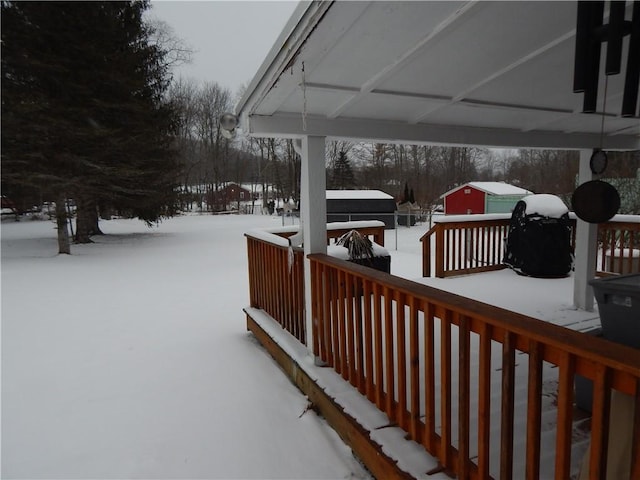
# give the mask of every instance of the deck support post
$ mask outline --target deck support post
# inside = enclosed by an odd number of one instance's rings
[[[301,192],[300,209],[304,247],[305,316],[306,338],[306,344],[310,354],[314,356],[313,347],[314,343],[313,334],[313,325],[315,321],[312,317],[312,298],[310,262],[306,256],[313,253],[321,253],[326,254],[327,241],[326,214],[326,178],[325,155],[325,136],[303,136],[302,141],[301,166]]]
[[[597,233],[598,225],[588,223],[578,218],[576,228],[575,268],[574,275],[574,306],[579,309],[589,311],[593,311],[594,303],[594,297],[593,290],[588,281],[594,278],[596,270],[597,240]],[[584,149],[580,151],[579,175],[578,183],[581,184],[594,179],[594,174],[591,172],[589,164],[592,151]]]

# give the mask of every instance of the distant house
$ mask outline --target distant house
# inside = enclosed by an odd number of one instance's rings
[[[2,194],[1,199],[1,210],[2,218],[9,217],[14,217],[17,221],[18,217],[18,211],[13,201]]]
[[[395,228],[395,218],[394,213],[396,209],[396,203],[394,197],[386,193],[379,190],[326,190],[327,208],[327,222],[338,222],[368,220],[378,220],[384,222],[387,229]]]
[[[229,183],[217,191],[210,192],[210,203],[213,207],[214,210],[226,210],[231,207],[231,208],[238,207],[239,204],[243,202],[250,202],[252,199],[252,195],[251,191],[235,183]],[[256,194],[253,198],[254,199],[258,198]]]
[[[444,200],[444,206],[445,214],[474,214],[497,213],[510,213],[513,209],[518,201],[527,195],[533,193],[519,187],[501,182],[470,182],[448,191],[441,196]]]

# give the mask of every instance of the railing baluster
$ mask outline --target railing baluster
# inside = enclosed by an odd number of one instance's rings
[[[446,251],[444,243],[445,243],[444,228],[443,224],[438,224],[436,231],[436,253],[435,266],[436,270],[434,275],[439,278],[443,278],[445,270],[445,257],[448,256],[448,252]]]
[[[338,270],[338,295],[337,299],[338,309],[339,336],[340,352],[340,356],[341,360],[340,365],[340,372],[345,380],[349,379],[348,362],[349,360],[347,348],[346,331],[347,327],[346,323],[345,312],[346,295],[345,290],[345,274],[344,270]]]
[[[340,349],[340,333],[339,308],[339,271],[333,269],[330,274],[331,298],[331,319],[332,337],[333,365],[337,373],[341,373],[342,369],[342,357],[343,353]]]
[[[270,252],[270,262],[269,269],[271,273],[271,279],[272,281],[270,291],[273,312],[274,310],[277,319],[278,317],[283,324],[284,321],[281,310],[280,291],[278,287],[278,262],[276,256],[276,252],[273,248]]]
[[[514,416],[515,369],[515,347],[516,339],[514,334],[510,332],[506,332],[504,338],[502,356],[501,426],[500,472],[500,480],[510,480],[513,476],[513,452]]]
[[[606,271],[605,263],[605,259],[607,251],[608,245],[608,231],[605,225],[602,224],[598,226],[598,237],[601,241],[600,271]]]
[[[555,478],[559,480],[569,478],[570,474],[572,414],[573,406],[573,386],[575,367],[575,359],[570,353],[565,352],[561,355],[558,366],[559,368],[557,420]]]
[[[439,457],[444,467],[448,469],[452,467],[449,453],[452,439],[451,408],[452,387],[451,382],[451,323],[452,311],[447,309],[441,319],[441,357],[440,361],[441,371],[441,376],[440,380],[441,384],[440,398],[441,420],[441,447]]]
[[[295,318],[298,325],[298,330],[300,333],[300,337],[306,340],[305,333],[306,329],[305,320],[305,308],[304,304],[305,300],[304,279],[304,256],[302,252],[294,250],[294,258],[293,273],[294,271],[293,286],[294,298],[296,298],[295,307]],[[322,316],[325,317],[326,313]]]
[[[290,305],[289,297],[290,291],[287,285],[288,279],[287,270],[288,258],[286,250],[277,250],[278,270],[279,277],[278,282],[278,286],[281,293],[281,313],[287,326],[286,331],[295,331],[290,313],[289,305]]]
[[[453,248],[455,252],[453,270],[459,270],[463,268],[462,259],[463,247],[462,249],[463,239],[463,229],[454,229],[452,232],[452,238],[454,243]]]
[[[628,272],[634,272],[633,264],[634,264],[635,253],[636,239],[635,232],[631,230],[627,233],[629,233],[629,240],[628,242],[630,254],[629,265]],[[638,268],[640,268],[640,252],[639,250],[638,263]]]
[[[498,254],[498,239],[497,226],[494,225],[492,228],[493,243],[492,262],[494,265],[499,263]]]
[[[611,237],[610,244],[610,252],[611,264],[610,269],[613,270],[613,268],[615,260],[616,232],[616,231],[612,229],[607,231],[610,232]]]
[[[410,377],[410,422],[409,431],[413,438],[419,443],[421,439],[420,424],[420,380],[419,369],[420,365],[419,350],[418,310],[417,305],[418,301],[415,296],[409,296],[409,340],[410,344],[409,351]]]
[[[365,375],[365,391],[367,398],[371,401],[375,401],[374,391],[373,346],[373,336],[372,332],[373,328],[372,310],[371,306],[372,296],[371,281],[364,279],[363,280],[364,325],[364,331]]]
[[[386,392],[386,400],[385,411],[391,421],[396,421],[394,404],[395,386],[394,369],[393,338],[393,325],[392,302],[392,295],[391,291],[388,287],[384,287],[383,293],[384,303],[384,333],[385,355]]]
[[[406,416],[407,404],[407,371],[406,364],[407,360],[406,341],[405,316],[405,302],[404,295],[397,291],[394,296],[396,303],[396,358],[397,372],[398,398],[397,421],[401,428],[408,430],[408,424]]]
[[[436,449],[435,442],[435,371],[436,367],[435,360],[434,329],[434,307],[432,303],[426,302],[424,306],[424,351],[425,411],[425,430],[423,443],[428,451],[433,453]]]
[[[375,361],[375,388],[376,388],[375,403],[380,410],[385,410],[384,395],[384,373],[383,350],[383,320],[381,304],[382,300],[380,292],[381,288],[380,284],[376,282],[373,286],[374,324]]]
[[[542,346],[537,342],[530,340],[529,345],[528,393],[527,398],[528,405],[527,412],[527,430],[526,453],[526,469],[525,471],[527,480],[538,480],[540,476],[541,420],[542,388],[542,369],[543,365],[542,356]]]
[[[321,270],[322,288],[321,292],[323,296],[322,298],[323,312],[324,335],[322,340],[324,345],[324,356],[323,361],[327,363],[330,366],[334,366],[332,338],[331,317],[331,286],[328,269],[323,265]]]
[[[423,261],[422,276],[425,277],[431,277],[431,232],[434,230],[431,230],[421,238],[422,248],[422,263]]]
[[[483,322],[480,329],[479,359],[478,426],[478,472],[479,478],[489,478],[490,468],[490,439],[491,417],[491,361],[492,329],[491,325]]]
[[[462,479],[468,479],[470,474],[469,455],[470,425],[470,333],[469,318],[465,316],[461,315],[458,322],[459,326],[459,338],[458,355],[459,359],[458,416],[458,476]]]
[[[607,368],[601,365],[595,365],[595,371],[596,375],[593,384],[593,395],[591,429],[591,440],[589,464],[589,470],[592,478],[605,478],[607,467],[607,457],[609,434],[610,402],[611,404],[610,376]]]
[[[488,227],[483,225],[482,230],[482,251],[481,255],[484,262],[488,264],[488,250],[489,252],[488,244],[489,240],[488,233]]]
[[[348,273],[345,273],[344,281],[345,283],[345,301],[346,317],[345,321],[347,334],[347,356],[346,354],[348,365],[348,379],[352,385],[357,386],[356,369],[355,336],[355,324],[353,311],[355,298],[353,284],[353,276]]]
[[[354,301],[355,341],[355,348],[356,352],[355,361],[355,366],[357,387],[360,392],[364,394],[366,390],[364,378],[365,372],[364,370],[363,333],[362,303],[363,299],[362,280],[358,277],[353,275]]]
[[[474,226],[473,231],[472,255],[473,259],[472,267],[475,269],[481,265],[479,254],[479,247],[480,239],[481,235],[480,230],[477,226]]]
[[[286,294],[286,303],[285,307],[288,316],[292,331],[297,338],[301,336],[300,325],[295,314],[295,307],[296,303],[295,294],[296,293],[294,285],[295,267],[293,264],[289,268],[289,257],[288,252],[284,252],[284,275]],[[318,347],[317,332],[318,334],[317,325],[312,322],[312,338],[313,344],[311,347],[314,354],[318,355],[319,352]],[[312,311],[308,313],[312,316]]]
[[[634,416],[631,451],[631,459],[632,461],[630,478],[635,479],[640,478],[640,379],[636,379],[635,397]]]
[[[319,290],[323,287],[318,265],[314,263],[310,265],[311,275],[311,287],[313,292],[312,297],[312,327],[313,347],[314,355],[324,361],[326,357],[320,343],[322,338],[324,337],[324,320],[322,312],[324,295],[321,294]],[[293,319],[296,325],[298,324],[297,319]]]

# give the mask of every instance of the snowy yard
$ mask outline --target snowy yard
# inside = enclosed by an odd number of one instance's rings
[[[100,223],[106,236],[94,237],[96,244],[73,246],[73,256],[56,256],[55,230],[52,222],[4,222],[2,226],[2,478],[367,478],[367,474],[334,432],[307,407],[307,402],[245,328],[243,309],[248,303],[248,287],[245,230],[281,226],[281,219],[267,216],[185,216],[166,221],[152,230],[135,220],[114,220]],[[573,278],[546,280],[519,277],[509,270],[444,279],[421,279],[420,238],[427,229],[426,225],[386,232],[386,247],[392,255],[391,273],[584,331],[597,323],[597,313],[579,312],[571,307]]]
[[[307,402],[245,328],[243,308],[249,302],[244,230],[280,225],[280,219],[263,216],[187,216],[168,220],[152,230],[135,220],[114,220],[100,223],[107,236],[94,237],[96,244],[72,246],[73,256],[58,256],[53,222],[2,223],[2,478],[366,478],[365,472],[338,437],[312,410],[305,413]]]

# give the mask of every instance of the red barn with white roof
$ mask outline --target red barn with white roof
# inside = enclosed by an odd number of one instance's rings
[[[441,196],[444,200],[444,206],[445,214],[473,214],[496,213],[510,213],[513,209],[516,203],[525,196],[531,194],[532,192],[513,185],[501,182],[470,182],[448,191]]]

